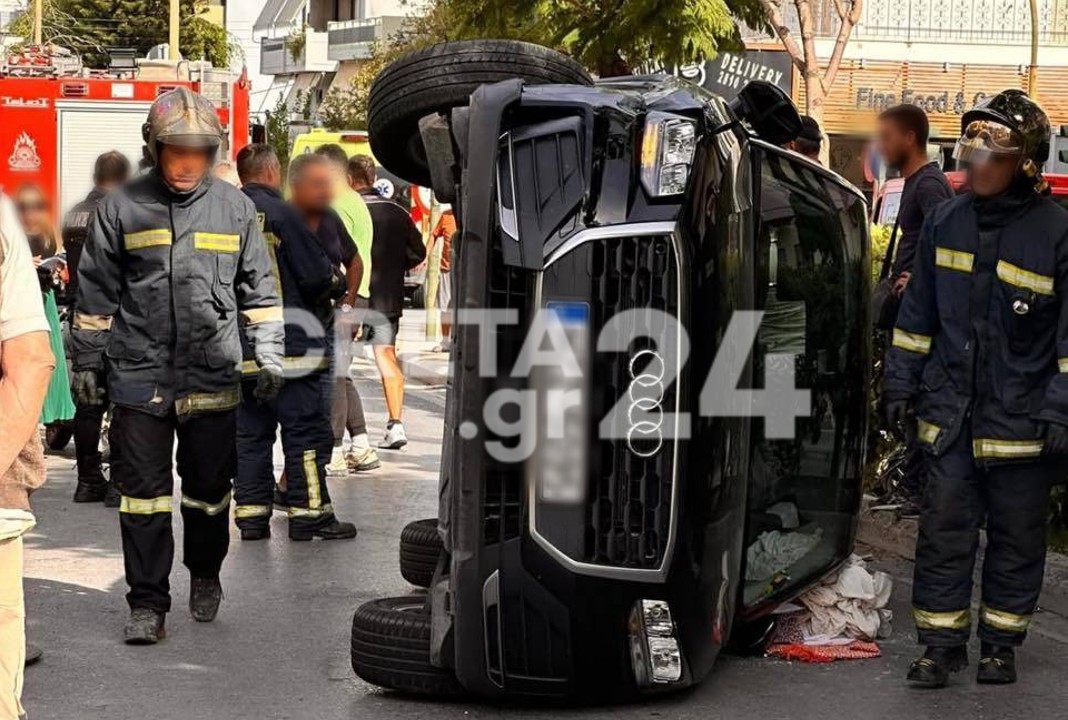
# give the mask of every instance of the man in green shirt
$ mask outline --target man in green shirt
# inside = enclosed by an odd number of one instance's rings
[[[373,228],[370,214],[361,196],[350,188],[347,177],[348,157],[340,145],[328,144],[317,148],[316,153],[329,159],[335,171],[335,194],[331,206],[355,244],[362,263],[363,272],[358,277],[349,272],[349,291],[338,303],[335,324],[335,380],[333,393],[332,416],[334,447],[327,472],[334,475],[346,475],[351,471],[375,469],[380,465],[377,454],[370,445],[361,400],[350,373],[352,341],[360,325],[360,310],[368,307]],[[347,428],[353,445],[348,453],[344,453],[343,442]]]

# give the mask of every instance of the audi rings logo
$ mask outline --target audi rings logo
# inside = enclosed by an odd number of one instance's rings
[[[628,368],[631,380],[627,390],[628,400],[626,441],[629,451],[642,458],[649,458],[657,454],[664,445],[663,431],[664,413],[662,405],[665,391],[664,382],[666,367],[662,356],[654,350],[646,349],[637,352],[631,357]]]

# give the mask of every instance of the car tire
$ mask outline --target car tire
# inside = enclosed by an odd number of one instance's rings
[[[462,689],[452,672],[432,665],[430,661],[431,619],[425,595],[372,600],[358,608],[353,619],[351,642],[351,658],[353,670],[362,679],[377,686],[413,694],[449,697],[461,694]]]
[[[73,423],[69,421],[57,421],[46,425],[45,431],[45,442],[47,447],[54,451],[60,451],[66,448],[73,436],[74,428]]]
[[[534,44],[509,40],[474,39],[441,43],[405,54],[381,71],[372,84],[368,99],[368,132],[372,152],[381,165],[408,182],[430,188],[432,183],[418,123],[423,117],[467,105],[471,95],[480,85],[518,78],[530,84],[568,84],[593,85],[591,77],[581,65],[566,55]]]
[[[431,584],[444,548],[438,529],[437,518],[420,520],[408,524],[401,533],[400,546],[400,569],[402,577],[414,586],[428,588]]]

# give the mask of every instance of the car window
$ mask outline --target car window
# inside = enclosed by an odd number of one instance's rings
[[[754,352],[754,385],[761,386],[766,369],[793,358],[796,386],[811,391],[811,412],[796,420],[794,439],[767,439],[762,420],[754,420],[749,488],[744,597],[747,608],[798,590],[817,578],[850,551],[860,494],[865,421],[867,364],[866,271],[866,208],[861,198],[808,163],[768,149],[758,159],[760,176],[756,255],[756,306],[765,312]]]

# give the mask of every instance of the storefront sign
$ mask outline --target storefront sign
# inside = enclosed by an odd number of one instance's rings
[[[897,104],[915,104],[929,113],[943,113],[960,115],[980,101],[989,96],[986,92],[967,93],[958,91],[952,94],[950,91],[932,92],[903,87],[900,91],[877,89],[873,87],[858,87],[855,92],[855,108],[860,109],[867,109],[879,112]]]
[[[788,93],[792,92],[792,63],[786,51],[749,49],[737,52],[722,52],[715,59],[701,63],[684,65],[672,68],[654,67],[651,72],[665,72],[687,79],[728,100],[734,99],[742,88],[750,81],[759,80],[770,82],[778,86]]]

